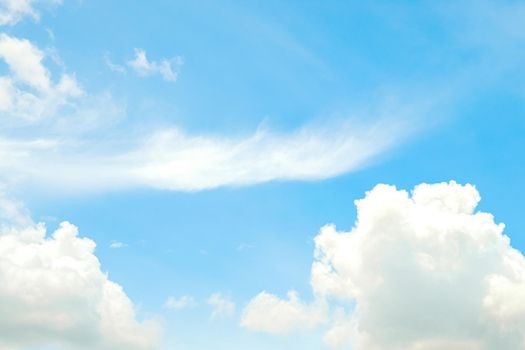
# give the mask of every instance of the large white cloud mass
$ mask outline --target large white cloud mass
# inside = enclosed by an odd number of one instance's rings
[[[333,306],[338,305],[325,336],[326,342],[335,347],[351,347],[358,350],[409,350],[459,349],[464,350],[525,349],[525,257],[511,246],[509,238],[503,234],[504,225],[495,223],[492,214],[474,211],[481,197],[474,186],[451,183],[423,184],[415,187],[411,194],[388,185],[378,185],[361,200],[356,201],[358,214],[355,226],[351,232],[338,232],[333,224],[323,227],[315,240],[315,259],[312,267],[311,284],[317,299],[330,301]],[[283,312],[287,313],[289,308],[284,300]],[[346,312],[341,312],[341,305],[346,305]],[[251,327],[256,330],[272,331],[268,329]]]
[[[67,222],[63,222],[51,237],[46,237],[46,228],[41,224],[31,224],[21,227],[6,225],[0,226],[0,349],[7,350],[49,345],[53,345],[68,349],[95,349],[99,350],[130,349],[143,350],[156,348],[158,344],[160,326],[154,321],[138,322],[135,317],[134,306],[123,290],[121,286],[109,280],[107,275],[100,270],[100,262],[94,254],[95,243],[91,240],[78,237],[78,228]],[[23,214],[15,214],[17,205],[8,205],[6,199],[2,197],[1,209],[10,209],[4,217],[15,223],[25,222]]]

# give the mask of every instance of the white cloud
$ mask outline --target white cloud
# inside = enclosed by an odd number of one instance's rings
[[[74,98],[82,96],[83,92],[73,75],[62,74],[58,82],[53,83],[49,70],[43,65],[44,53],[29,41],[25,39],[19,39],[0,33],[0,58],[8,65],[10,74],[0,77],[0,113],[13,122],[21,121],[26,122],[33,122],[54,114],[59,107],[66,105]]]
[[[21,222],[15,218],[26,214],[14,215],[19,205],[15,204],[10,207],[8,218],[15,219],[4,222],[0,234],[0,303],[0,348],[5,349],[36,347],[51,345],[65,347],[69,349],[153,349],[157,347],[159,338],[159,325],[154,321],[138,322],[135,317],[134,306],[124,292],[121,286],[109,280],[107,275],[100,270],[100,263],[94,254],[95,242],[86,238],[80,238],[76,227],[64,221],[51,236],[47,237],[44,225]]]
[[[242,186],[277,180],[315,180],[327,178],[358,169],[398,143],[417,128],[407,122],[413,118],[411,111],[390,108],[364,112],[377,115],[367,123],[351,121],[305,126],[286,133],[278,133],[260,129],[252,134],[235,137],[226,137],[207,135],[189,135],[174,127],[151,132],[145,135],[128,135],[118,129],[119,137],[99,137],[93,132],[103,130],[106,135],[125,114],[125,108],[114,101],[110,94],[95,96],[85,93],[72,75],[64,74],[55,82],[50,71],[44,64],[47,55],[30,41],[0,34],[0,56],[8,65],[9,73],[0,77],[0,123],[2,130],[0,137],[0,183],[9,186],[31,186],[48,191],[75,192],[136,187],[150,187],[183,191],[201,190],[223,186]],[[149,62],[144,54],[138,52],[134,66],[145,74],[157,70],[164,75],[166,63]]]
[[[104,62],[106,65],[111,71],[119,73],[124,74],[127,72],[126,69],[126,67],[122,65],[114,63],[110,58],[108,53],[104,54]]]
[[[234,302],[225,296],[220,293],[214,293],[208,298],[207,302],[212,308],[212,312],[210,316],[210,320],[216,320],[225,318],[229,318],[233,317],[236,308]]]
[[[273,295],[266,292],[262,292],[255,297],[250,302],[244,309],[241,321],[241,326],[251,330],[278,334],[301,330],[309,330],[322,323],[327,319],[326,308],[323,302],[312,305],[308,305],[300,301],[296,292],[290,291],[288,294],[288,300],[283,300]]]
[[[19,202],[11,199],[7,197],[4,193],[0,192],[0,231],[4,230],[8,227],[12,225],[19,226],[29,226],[33,224],[33,222],[27,209]]]
[[[463,186],[451,182],[432,185],[423,184],[416,187],[411,195],[392,186],[378,185],[361,200],[356,201],[358,213],[356,224],[351,232],[338,232],[333,224],[323,227],[315,240],[316,247],[311,279],[312,288],[318,300],[325,300],[338,307],[325,336],[326,342],[335,347],[351,346],[357,350],[391,350],[476,349],[480,350],[501,349],[523,349],[525,342],[525,257],[511,246],[509,238],[503,234],[504,225],[494,223],[492,215],[474,210],[480,198],[475,188],[470,185]],[[288,301],[273,300],[272,305],[281,305],[285,313],[290,307]]]
[[[184,189],[195,190],[226,185],[240,185],[258,183],[279,179],[293,179],[312,180],[330,177],[364,165],[372,156],[378,153],[393,141],[392,136],[380,129],[379,125],[363,129],[357,125],[338,125],[331,128],[304,128],[292,133],[280,135],[261,130],[250,136],[242,139],[188,136],[176,130],[169,130],[158,133],[148,138],[140,150],[129,154],[138,161],[135,175],[155,187],[173,189]]]
[[[2,0],[0,3],[0,25],[13,24],[19,21],[22,17],[29,16],[35,18],[38,16],[32,6],[33,1],[29,0]]]
[[[241,243],[237,246],[237,250],[241,252],[253,249],[254,247],[255,249],[255,245],[248,243],[243,243],[245,242]]]
[[[0,0],[0,25],[13,25],[15,24],[25,17],[31,17],[36,20],[40,19],[39,18],[39,12],[33,7],[37,3],[43,3],[58,4],[62,3],[62,0]]]
[[[192,296],[185,295],[178,298],[173,296],[168,297],[165,303],[165,307],[168,309],[173,309],[177,310],[195,306],[196,305],[196,301],[195,300]]]
[[[0,36],[0,56],[8,65],[13,74],[13,78],[34,88],[41,91],[49,90],[51,84],[50,81],[49,73],[42,64],[44,55],[40,50],[27,40],[14,38],[2,33]]]
[[[192,191],[227,186],[249,185],[276,180],[317,180],[339,175],[362,167],[401,141],[419,126],[410,125],[413,112],[388,106],[383,110],[364,111],[368,115],[376,115],[366,123],[357,123],[356,120],[305,126],[286,133],[278,133],[260,129],[252,134],[234,137],[207,135],[189,135],[174,127],[139,135],[129,135],[118,129],[118,137],[98,136],[93,132],[103,130],[106,135],[112,131],[111,127],[125,116],[125,109],[108,94],[95,96],[84,93],[72,75],[64,74],[55,83],[49,70],[43,63],[47,55],[30,41],[0,34],[0,58],[8,64],[10,74],[0,77],[0,109],[2,132],[0,138],[0,183],[10,186],[33,186],[38,189],[66,192],[74,192],[139,187],[150,187],[183,191]],[[145,69],[160,66],[147,60],[144,55],[137,64]]]
[[[174,82],[176,82],[180,67],[183,63],[182,57],[178,56],[171,59],[163,59],[157,62],[148,60],[145,50],[139,49],[135,49],[135,58],[127,62],[127,65],[135,71],[138,75],[143,77],[157,75],[161,75],[164,80]]]
[[[354,123],[341,123],[319,127],[315,126],[305,127],[289,133],[279,134],[261,130],[245,137],[190,136],[176,129],[169,129],[154,133],[133,143],[120,143],[116,140],[104,141],[83,141],[51,138],[39,139],[0,139],[0,179],[11,185],[23,184],[59,191],[81,191],[137,187],[150,187],[183,191],[201,190],[223,186],[243,186],[277,180],[316,180],[336,176],[365,166],[373,159],[398,143],[411,130],[401,121],[383,121],[368,125],[361,125]]]
[[[126,244],[122,242],[113,240],[110,244],[109,247],[115,249],[117,249],[127,247],[127,244]]]

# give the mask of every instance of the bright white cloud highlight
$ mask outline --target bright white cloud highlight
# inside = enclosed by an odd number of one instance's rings
[[[313,305],[308,305],[300,301],[296,292],[290,291],[288,294],[288,300],[283,300],[274,295],[266,292],[262,292],[252,299],[249,304],[245,307],[241,321],[241,326],[251,330],[277,334],[288,333],[294,331],[311,329],[325,321],[327,317],[325,303],[320,303]]]
[[[163,59],[157,62],[148,60],[145,50],[139,49],[135,49],[135,55],[134,59],[127,62],[127,65],[135,71],[140,76],[144,77],[156,75],[160,75],[164,80],[174,82],[176,82],[180,67],[183,63],[182,57],[178,56],[171,59]],[[117,68],[115,64],[110,67]]]
[[[58,108],[68,104],[72,98],[81,96],[83,92],[73,76],[63,73],[58,82],[54,83],[51,79],[51,75],[48,69],[43,65],[44,53],[29,41],[24,39],[20,39],[1,33],[0,38],[0,58],[9,66],[9,75],[0,76],[0,113],[13,122],[21,121],[28,122],[33,122],[55,113]]]
[[[234,302],[227,297],[220,293],[214,293],[208,298],[207,302],[212,308],[212,312],[210,316],[210,320],[215,320],[233,317],[236,308]]]
[[[472,185],[462,186],[452,182],[431,185],[423,184],[415,187],[411,195],[392,186],[378,185],[361,200],[356,201],[358,213],[356,224],[351,232],[338,232],[333,224],[323,227],[315,240],[316,247],[311,282],[317,300],[327,300],[333,305],[349,305],[344,313],[338,306],[324,339],[333,347],[350,346],[357,350],[409,350],[457,349],[465,350],[524,349],[525,342],[525,257],[511,246],[509,238],[503,234],[504,225],[494,223],[493,216],[488,213],[474,211],[481,197]],[[270,298],[272,305],[281,305],[282,313],[289,313],[289,301],[281,301]],[[260,330],[275,331],[260,326]]]
[[[169,130],[158,133],[148,138],[141,148],[129,155],[138,161],[135,176],[155,187],[166,188],[175,190],[180,189],[196,190],[227,185],[243,185],[266,182],[273,180],[286,180],[290,179],[311,180],[321,179],[337,175],[364,165],[371,158],[392,144],[402,130],[395,131],[395,122],[390,130],[383,129],[384,125],[378,124],[372,126],[348,125],[335,125],[328,127],[303,128],[288,134],[278,134],[263,130],[259,130],[251,136],[236,139],[226,138],[189,136],[176,130]]]
[[[154,321],[138,322],[135,317],[134,306],[124,292],[121,286],[109,280],[107,274],[100,270],[100,263],[94,253],[95,243],[91,240],[79,237],[77,228],[68,222],[63,222],[51,236],[47,236],[44,225],[23,223],[26,226],[11,226],[19,223],[24,214],[15,215],[17,204],[7,206],[5,200],[0,209],[8,208],[7,221],[3,221],[0,236],[0,349],[15,349],[53,345],[73,349],[99,349],[103,350],[126,349],[144,350],[157,348],[159,337],[159,325]]]

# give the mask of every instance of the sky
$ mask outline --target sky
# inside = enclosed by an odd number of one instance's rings
[[[0,0],[0,350],[117,349],[147,350],[244,349],[466,350],[523,349],[525,340],[525,237],[521,201],[525,194],[525,75],[522,58],[525,53],[525,1],[514,1],[226,1]]]

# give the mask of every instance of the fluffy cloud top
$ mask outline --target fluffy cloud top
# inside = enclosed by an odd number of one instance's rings
[[[451,182],[431,185],[423,184],[415,187],[411,195],[392,186],[378,185],[361,200],[356,201],[358,217],[352,232],[338,232],[333,224],[323,227],[316,239],[315,260],[312,267],[311,284],[317,299],[330,301],[332,305],[346,305],[346,314],[339,308],[332,316],[331,324],[324,339],[335,347],[344,347],[351,343],[356,350],[392,350],[475,349],[479,350],[500,349],[524,349],[525,342],[525,257],[511,246],[508,237],[503,234],[504,225],[495,223],[491,214],[474,211],[481,197],[472,185],[463,186]],[[290,307],[289,301],[274,301],[273,305],[281,305],[282,313],[287,314]],[[262,310],[259,317],[266,317]]]
[[[46,237],[46,228],[41,224],[15,228],[4,225],[0,233],[0,349],[13,349],[53,345],[69,349],[130,349],[143,350],[157,348],[159,336],[159,325],[153,321],[138,322],[135,317],[135,311],[132,303],[119,285],[109,280],[107,275],[100,270],[100,264],[94,253],[95,243],[87,238],[80,238],[76,227],[64,221],[50,237]],[[20,215],[10,215],[14,223],[19,222]]]

